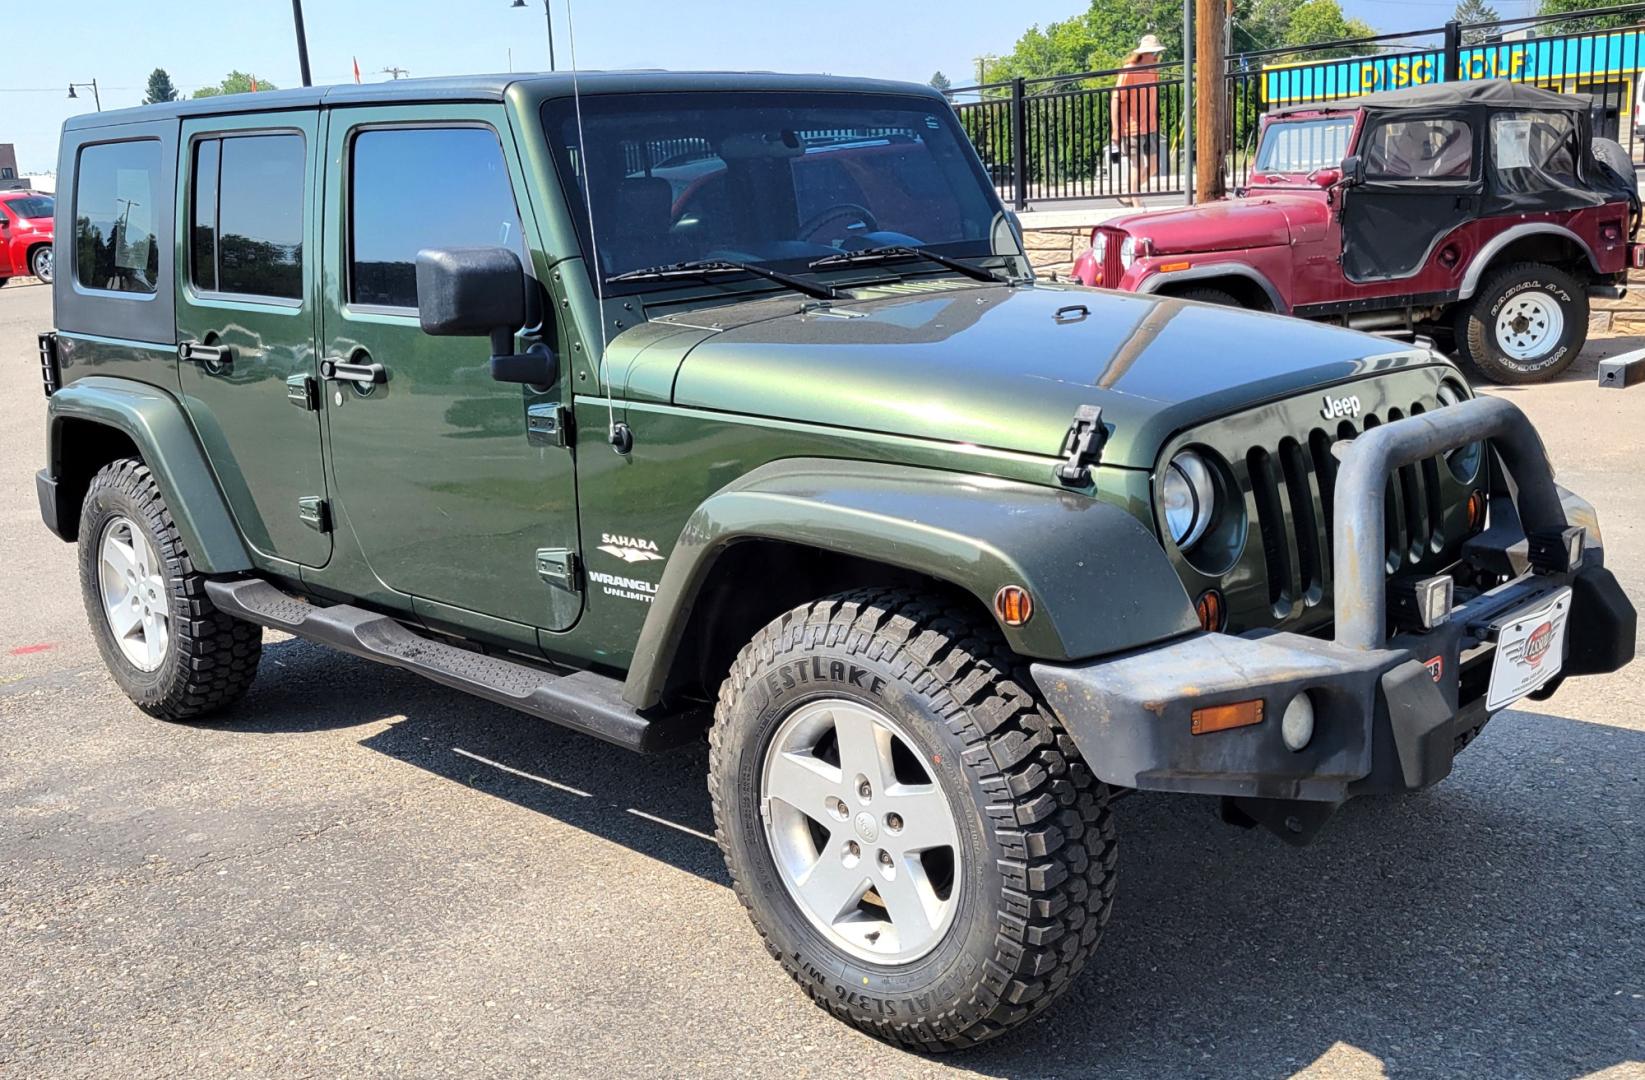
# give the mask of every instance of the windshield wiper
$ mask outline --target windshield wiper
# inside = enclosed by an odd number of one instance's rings
[[[819,299],[837,299],[840,295],[835,288],[826,284],[807,280],[755,264],[721,259],[703,259],[636,269],[618,274],[605,279],[609,283],[684,276],[700,276],[717,273],[744,272],[778,283],[788,288]]]
[[[993,270],[935,252],[928,248],[909,245],[887,245],[827,256],[810,262],[808,268],[817,269],[909,258],[923,258],[977,281],[1000,283],[1010,283],[1010,279]]]

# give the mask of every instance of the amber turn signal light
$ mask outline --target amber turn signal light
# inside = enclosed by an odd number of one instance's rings
[[[1007,626],[1016,627],[1024,625],[1032,617],[1033,607],[1031,598],[1026,589],[1017,585],[1006,585],[999,589],[994,599],[995,610],[1001,622]]]
[[[1200,624],[1205,631],[1218,632],[1223,628],[1226,614],[1223,595],[1217,589],[1208,589],[1199,596],[1195,603],[1195,608]]]
[[[1467,498],[1466,507],[1469,531],[1477,531],[1485,525],[1487,503],[1484,495],[1479,489],[1472,490]]]
[[[1191,715],[1191,732],[1195,735],[1259,724],[1263,718],[1263,700],[1257,699],[1194,710]]]

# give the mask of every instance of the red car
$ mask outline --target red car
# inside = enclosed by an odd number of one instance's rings
[[[1243,306],[1396,334],[1424,334],[1449,347],[1494,382],[1521,383],[1549,380],[1573,361],[1586,340],[1589,295],[1620,296],[1640,215],[1634,169],[1620,145],[1592,137],[1589,99],[1496,80],[1425,86],[1333,104],[1284,107],[1265,116],[1248,189],[1232,199],[1174,210],[1126,215],[1097,227],[1074,272],[1084,284]]]
[[[0,192],[0,285],[4,285],[10,277],[32,275],[47,283],[52,282],[55,201],[52,195],[31,191]]]

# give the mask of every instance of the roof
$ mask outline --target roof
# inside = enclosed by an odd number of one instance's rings
[[[1438,110],[1476,106],[1586,112],[1592,106],[1590,95],[1558,93],[1504,79],[1492,79],[1428,84],[1406,89],[1380,92],[1340,101],[1290,105],[1274,110],[1273,115],[1341,109],[1365,109],[1385,111],[1419,110]]]
[[[796,75],[765,72],[682,72],[640,70],[632,71],[599,71],[474,75],[399,80],[365,84],[345,84],[216,96],[77,115],[65,122],[66,131],[177,118],[311,108],[334,105],[503,101],[511,91],[522,90],[538,98],[571,97],[574,85],[581,94],[731,90],[758,91],[808,91],[940,95],[928,86],[883,80],[820,75]]]

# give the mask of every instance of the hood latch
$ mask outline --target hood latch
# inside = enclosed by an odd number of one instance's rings
[[[1065,460],[1055,468],[1055,474],[1062,483],[1071,486],[1085,486],[1091,482],[1090,468],[1098,463],[1106,432],[1101,422],[1101,407],[1087,404],[1079,406],[1063,443],[1062,450]]]

